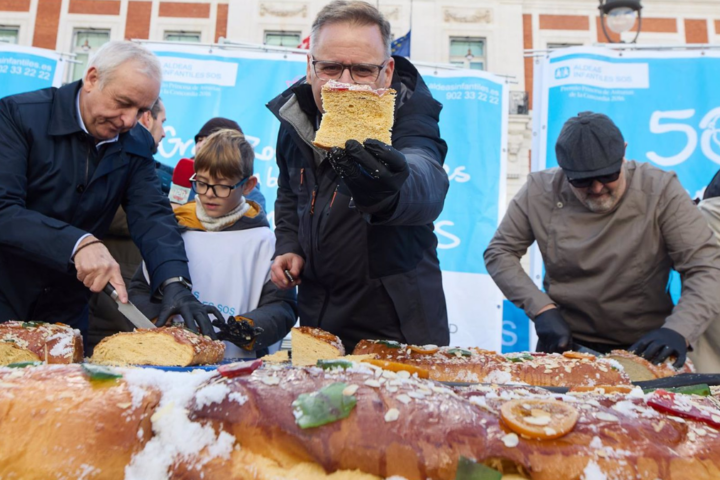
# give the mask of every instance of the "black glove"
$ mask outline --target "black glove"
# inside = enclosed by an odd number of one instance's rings
[[[637,342],[630,347],[630,351],[656,364],[660,364],[671,356],[676,356],[677,358],[673,365],[676,369],[682,367],[686,360],[687,354],[687,345],[686,340],[682,335],[671,329],[667,328],[661,328],[652,331],[645,335]]]
[[[409,168],[404,155],[393,147],[377,140],[367,139],[363,145],[355,140],[348,140],[344,149],[333,147],[327,157],[333,169],[342,177],[344,182],[352,194],[356,204],[362,206],[372,206],[398,194],[403,184],[409,176]]]
[[[186,286],[179,282],[175,282],[168,285],[164,288],[160,313],[158,317],[157,326],[164,326],[170,317],[177,314],[181,315],[186,326],[190,330],[198,334],[198,326],[202,334],[206,335],[216,341],[217,337],[211,323],[209,314],[213,314],[218,319],[223,320],[221,313],[213,306],[205,305],[198,301],[192,293]]]
[[[537,352],[556,353],[561,353],[570,350],[572,342],[571,331],[560,312],[558,308],[553,308],[542,313],[536,317],[534,321],[537,334],[539,338],[536,349]]]
[[[229,317],[227,323],[220,320],[213,320],[212,324],[220,330],[218,333],[218,339],[230,342],[242,348],[246,348],[254,343],[256,337],[265,331],[260,327],[255,327],[246,319],[242,317]]]

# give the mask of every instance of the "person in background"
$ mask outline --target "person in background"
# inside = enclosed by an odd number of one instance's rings
[[[233,120],[221,117],[214,117],[206,122],[201,128],[194,138],[195,142],[195,147],[194,151],[197,153],[204,142],[212,133],[221,129],[232,129],[244,135],[243,131],[237,122]],[[264,196],[261,192],[259,183],[256,182],[256,186],[250,192],[247,196],[247,200],[252,200],[260,205],[265,212],[266,210],[266,201]],[[194,191],[190,196],[191,201],[194,197]]]
[[[366,2],[341,0],[328,3],[318,14],[312,26],[306,76],[267,105],[280,122],[276,153],[279,170],[275,218],[277,243],[271,278],[280,289],[297,289],[301,326],[319,327],[339,336],[348,352],[362,339],[386,339],[420,345],[449,343],[449,326],[433,224],[441,212],[450,183],[443,167],[448,145],[441,139],[438,124],[441,106],[433,97],[416,68],[404,58],[390,55],[391,25],[374,6]],[[349,140],[339,158],[329,161],[324,150],[312,146],[323,112],[320,89],[329,80],[370,85],[373,89],[391,87],[397,91],[391,146],[369,138],[364,144]],[[363,174],[363,168],[377,175]]]
[[[506,214],[484,255],[489,274],[507,297],[533,319],[539,339],[537,351],[560,352],[582,345],[603,353],[616,349],[630,350],[657,364],[673,356],[676,368],[685,363],[688,346],[694,344],[720,312],[720,249],[706,223],[673,172],[666,172],[648,164],[624,160],[626,143],[619,129],[608,116],[584,111],[566,122],[557,140],[556,151],[559,167],[530,174],[525,185],[510,203]],[[544,292],[538,289],[520,265],[520,259],[536,240],[545,264]],[[672,268],[680,273],[683,281],[682,296],[675,306],[666,288]]]
[[[194,164],[196,171],[192,179],[193,188],[197,194],[194,200],[175,209],[175,214],[181,226],[191,274],[194,280],[194,293],[203,303],[217,306],[228,318],[227,323],[216,322],[219,338],[226,341],[226,358],[235,358],[261,356],[288,333],[297,319],[295,290],[279,290],[269,279],[269,270],[276,240],[262,209],[255,201],[245,199],[244,195],[252,191],[257,180],[253,175],[254,152],[244,136],[235,129],[220,129],[209,135],[197,152]],[[129,293],[133,303],[151,318],[159,314],[158,305],[151,303],[151,291],[145,271],[140,267],[132,280]]]
[[[161,319],[180,313],[188,328],[215,336],[209,315],[222,316],[215,308],[203,305],[193,296],[184,245],[167,198],[160,189],[151,152],[154,142],[148,131],[137,123],[139,117],[153,106],[159,96],[162,71],[158,58],[143,46],[132,42],[113,41],[102,46],[91,60],[82,79],[59,88],[50,88],[3,98],[0,102],[0,150],[2,154],[3,174],[0,178],[0,321],[11,320],[62,322],[80,330],[85,336],[88,330],[88,302],[91,292],[100,292],[108,283],[114,287],[121,302],[127,302],[127,291],[119,266],[102,241],[119,206],[127,212],[130,233],[147,261],[153,295],[161,304]]]
[[[119,311],[114,301],[103,293],[94,293],[89,300],[89,311],[90,319],[87,342],[89,354],[102,339],[115,333],[132,331],[134,327]],[[112,256],[119,265],[124,282],[128,284],[138,267],[142,262],[141,252],[133,242],[128,226],[127,216],[124,210],[120,205],[104,239],[105,245]],[[137,122],[153,136],[153,146],[151,150],[154,155],[157,151],[159,144],[165,136],[163,125],[166,120],[166,112],[162,99],[158,98],[151,108],[140,115]],[[168,194],[172,177],[172,168],[155,161],[155,167],[164,193]]]
[[[699,373],[716,373],[720,372],[720,318],[715,318],[698,340],[693,350],[689,355]],[[698,205],[699,210],[713,232],[716,239],[720,243],[720,171],[714,177],[706,189],[702,200]],[[715,295],[720,295],[720,291],[716,291]]]

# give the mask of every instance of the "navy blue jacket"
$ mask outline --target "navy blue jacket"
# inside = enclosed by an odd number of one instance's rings
[[[121,135],[118,141],[95,148],[94,140],[80,128],[75,99],[82,83],[76,82],[59,88],[52,88],[6,97],[0,100],[0,244],[0,322],[11,319],[62,322],[85,331],[87,327],[87,301],[91,293],[78,279],[71,255],[76,242],[87,233],[103,238],[118,208],[122,204],[127,214],[130,232],[148,265],[154,290],[165,280],[174,276],[189,276],[184,245],[167,197],[162,192],[151,154],[152,135],[140,125]]]
[[[448,188],[448,178],[442,166],[447,152],[447,145],[440,137],[438,122],[442,105],[435,100],[415,67],[403,57],[395,57],[396,65],[392,86],[397,92],[391,144],[406,156],[411,172],[390,212],[383,209],[389,205],[373,207],[363,212],[355,207],[348,189],[326,160],[316,166],[312,149],[280,111],[290,101],[297,101],[309,122],[315,124],[318,114],[310,86],[303,79],[270,102],[267,106],[281,121],[276,153],[279,170],[277,199],[275,206],[276,255],[294,252],[306,260],[298,295],[299,318],[302,325],[319,327],[339,336],[348,350],[362,339],[391,339],[414,344],[448,345],[449,341],[448,319],[437,252],[437,242],[432,223],[441,213]]]

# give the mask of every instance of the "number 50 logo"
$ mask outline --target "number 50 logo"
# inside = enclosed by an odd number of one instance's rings
[[[687,143],[681,151],[674,156],[664,157],[653,151],[647,152],[647,158],[659,165],[668,167],[682,163],[692,156],[698,145],[698,133],[692,126],[682,123],[660,123],[664,119],[683,120],[692,118],[697,113],[694,109],[672,111],[654,111],[650,120],[650,133],[661,134],[671,132],[679,132],[687,135]],[[702,153],[713,162],[720,164],[720,154],[713,150],[713,143],[720,152],[720,106],[707,113],[699,123],[699,128],[703,130],[700,140]]]

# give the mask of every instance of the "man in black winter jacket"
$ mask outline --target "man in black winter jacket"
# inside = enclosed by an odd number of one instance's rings
[[[449,181],[442,167],[448,148],[439,135],[438,121],[441,105],[434,100],[416,69],[404,58],[390,56],[390,25],[374,7],[364,2],[338,0],[323,8],[313,24],[306,77],[267,104],[281,122],[277,148],[279,175],[275,215],[277,243],[271,278],[279,288],[297,288],[300,324],[319,327],[339,336],[348,350],[362,339],[390,339],[413,344],[449,344],[447,313],[432,223],[442,211]],[[322,115],[321,88],[330,78],[345,83],[365,83],[377,88],[393,87],[397,92],[391,147],[371,138],[362,144],[350,140],[335,162],[327,160],[325,151],[311,145]]]

